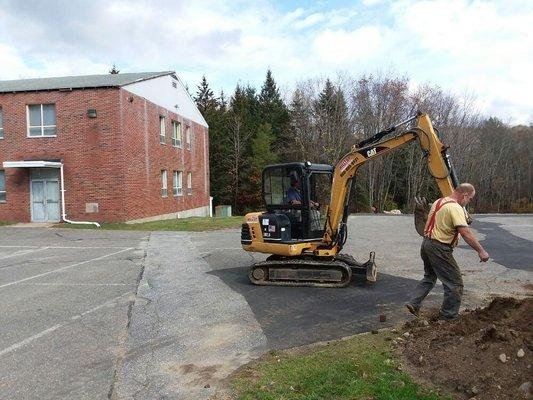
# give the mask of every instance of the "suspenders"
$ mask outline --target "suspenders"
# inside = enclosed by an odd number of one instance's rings
[[[428,222],[427,227],[424,233],[425,237],[431,238],[432,232],[435,226],[436,216],[437,212],[446,204],[451,203],[456,203],[456,201],[454,200],[450,200],[444,201],[445,199],[444,198],[440,198],[437,202],[434,211],[430,217],[429,221]],[[452,241],[452,242],[449,244],[453,246],[457,242],[458,238],[458,232],[456,232]]]

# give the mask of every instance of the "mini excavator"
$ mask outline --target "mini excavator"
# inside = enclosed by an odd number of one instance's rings
[[[264,168],[262,175],[262,197],[267,211],[247,213],[241,231],[241,244],[245,251],[271,254],[266,260],[252,265],[249,271],[250,282],[259,285],[333,287],[346,287],[350,282],[353,274],[365,275],[368,282],[375,282],[377,278],[377,269],[372,251],[367,262],[361,264],[348,254],[340,254],[347,238],[348,202],[352,181],[359,167],[366,162],[396,150],[413,141],[418,141],[427,160],[429,170],[443,196],[448,196],[459,183],[445,145],[440,140],[428,116],[419,112],[417,115],[360,142],[334,166],[306,162],[271,165]],[[418,217],[415,209],[415,225],[419,234],[423,234],[425,219]]]

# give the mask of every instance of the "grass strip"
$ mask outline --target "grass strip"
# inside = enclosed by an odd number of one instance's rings
[[[197,217],[184,218],[180,219],[162,220],[140,223],[131,224],[121,223],[102,223],[100,229],[92,225],[84,225],[63,223],[54,225],[54,227],[62,228],[83,229],[129,230],[142,231],[199,231],[214,230],[230,228],[239,228],[243,220],[243,216],[235,216],[231,217],[215,217],[211,218]]]
[[[381,332],[375,335],[365,334],[344,340],[302,348],[280,351],[273,351],[238,371],[231,381],[230,386],[238,400],[322,400],[326,399],[345,400],[438,400],[450,398],[441,397],[435,392],[426,390],[414,383],[408,375],[400,370],[398,358],[393,353],[390,346],[391,332]]]

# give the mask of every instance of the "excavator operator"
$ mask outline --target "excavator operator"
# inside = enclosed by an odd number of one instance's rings
[[[418,317],[422,302],[435,285],[437,278],[442,282],[444,290],[444,299],[440,311],[439,319],[448,320],[457,318],[461,302],[463,290],[463,283],[460,270],[453,256],[453,249],[457,245],[459,234],[478,254],[481,262],[485,262],[489,259],[489,255],[468,227],[466,213],[463,207],[467,205],[475,196],[475,189],[470,183],[463,183],[456,187],[450,196],[440,198],[432,204],[425,227],[423,242],[421,248],[421,256],[424,266],[424,277],[418,284],[414,292],[414,296],[406,306],[409,312]]]

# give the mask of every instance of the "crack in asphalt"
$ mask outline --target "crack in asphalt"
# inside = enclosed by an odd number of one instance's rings
[[[137,277],[135,285],[135,289],[133,292],[132,300],[129,302],[127,314],[127,322],[124,330],[119,338],[118,353],[113,374],[113,378],[107,395],[108,399],[116,399],[116,394],[115,389],[119,379],[119,374],[122,369],[126,354],[126,349],[125,347],[131,322],[132,313],[139,287],[141,281],[144,273],[147,253],[147,247],[146,245],[150,239],[151,233],[141,241],[141,248],[144,247],[140,271]]]

